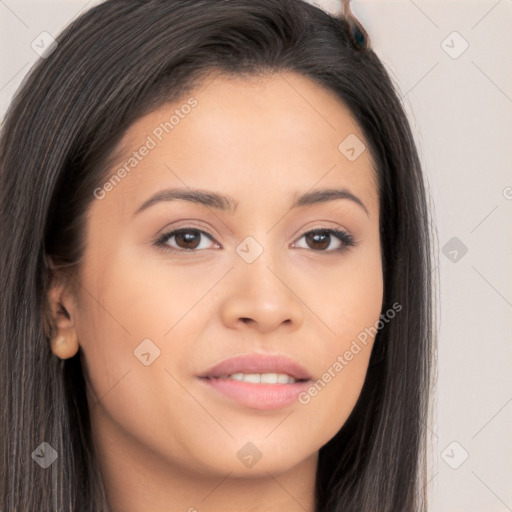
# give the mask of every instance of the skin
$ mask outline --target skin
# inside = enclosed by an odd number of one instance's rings
[[[337,433],[353,409],[365,380],[373,339],[306,405],[296,402],[282,409],[262,411],[241,405],[209,390],[196,376],[232,355],[256,353],[284,354],[303,364],[316,381],[347,351],[359,333],[380,319],[383,289],[379,229],[379,200],[372,160],[368,150],[351,162],[337,148],[349,134],[365,139],[344,105],[331,93],[303,76],[291,72],[250,78],[228,78],[217,74],[181,100],[161,107],[132,124],[118,149],[120,158],[109,170],[110,177],[146,140],[153,130],[193,95],[198,104],[132,171],[101,199],[92,198],[86,228],[86,249],[78,277],[81,289],[75,296],[66,283],[56,283],[49,292],[59,331],[51,344],[54,354],[64,359],[82,351],[94,440],[110,504],[114,511],[312,511],[318,450]],[[184,201],[162,201],[134,216],[135,210],[157,191],[173,187],[198,188],[228,194],[238,202],[236,214]],[[340,199],[289,210],[295,196],[315,189],[346,188],[363,202],[368,212],[352,200]],[[184,241],[172,238],[166,243],[180,252],[164,252],[152,244],[159,234],[185,227],[203,230],[215,239],[197,235],[192,253]],[[337,252],[340,242],[334,235],[323,244],[303,236],[310,230],[323,228],[341,229],[353,235],[357,245]],[[143,339],[151,339],[161,354],[147,367],[133,355]],[[235,250],[250,235],[264,250],[250,265]],[[237,452],[250,441],[261,453],[261,459],[250,469],[237,458]],[[56,313],[60,304],[68,314]]]

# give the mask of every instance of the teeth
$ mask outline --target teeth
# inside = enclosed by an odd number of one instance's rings
[[[236,373],[226,377],[239,381],[252,383],[275,384],[286,384],[295,383],[296,379],[285,374],[270,373],[258,374],[253,374]]]

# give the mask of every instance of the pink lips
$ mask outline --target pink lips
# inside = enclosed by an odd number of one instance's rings
[[[305,369],[300,365],[286,356],[274,356],[259,354],[252,354],[250,355],[242,355],[227,359],[211,368],[202,374],[201,377],[218,377],[230,375],[237,373],[278,373],[287,374],[297,380],[308,379],[312,378]]]
[[[200,380],[209,387],[225,397],[232,399],[245,406],[256,409],[276,409],[284,407],[296,401],[298,395],[309,387],[312,376],[299,364],[285,356],[274,356],[259,354],[238,356],[225,360],[209,369],[199,376]],[[294,383],[281,384],[249,383],[228,378],[226,376],[241,372],[245,374],[256,373],[262,374],[269,373],[286,374],[298,381]]]

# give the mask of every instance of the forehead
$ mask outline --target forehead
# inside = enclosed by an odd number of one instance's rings
[[[200,86],[178,100],[162,106],[138,120],[129,128],[117,149],[114,164],[109,167],[109,177],[124,167],[122,183],[109,195],[113,197],[123,191],[122,201],[134,205],[141,202],[141,194],[153,193],[164,186],[178,186],[222,189],[235,195],[246,185],[253,192],[247,199],[253,200],[259,195],[268,197],[268,190],[281,191],[312,188],[317,183],[323,186],[345,185],[356,189],[372,203],[376,203],[377,181],[374,166],[363,135],[347,107],[330,91],[303,76],[289,72],[249,77],[229,77],[217,75],[207,77]]]

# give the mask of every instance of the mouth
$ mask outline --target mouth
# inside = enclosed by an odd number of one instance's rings
[[[312,378],[302,365],[285,356],[272,356],[260,354],[250,354],[252,355],[238,356],[225,360],[211,368],[198,377],[217,398],[227,399],[230,404],[234,402],[245,407],[263,410],[280,409],[290,405],[297,401],[297,396],[311,384]]]
[[[238,372],[230,375],[224,375],[217,377],[212,377],[208,376],[203,378],[208,379],[229,379],[241,382],[245,382],[255,384],[266,384],[270,385],[281,384],[293,384],[297,382],[303,382],[310,379],[297,379],[285,373],[246,373]]]

